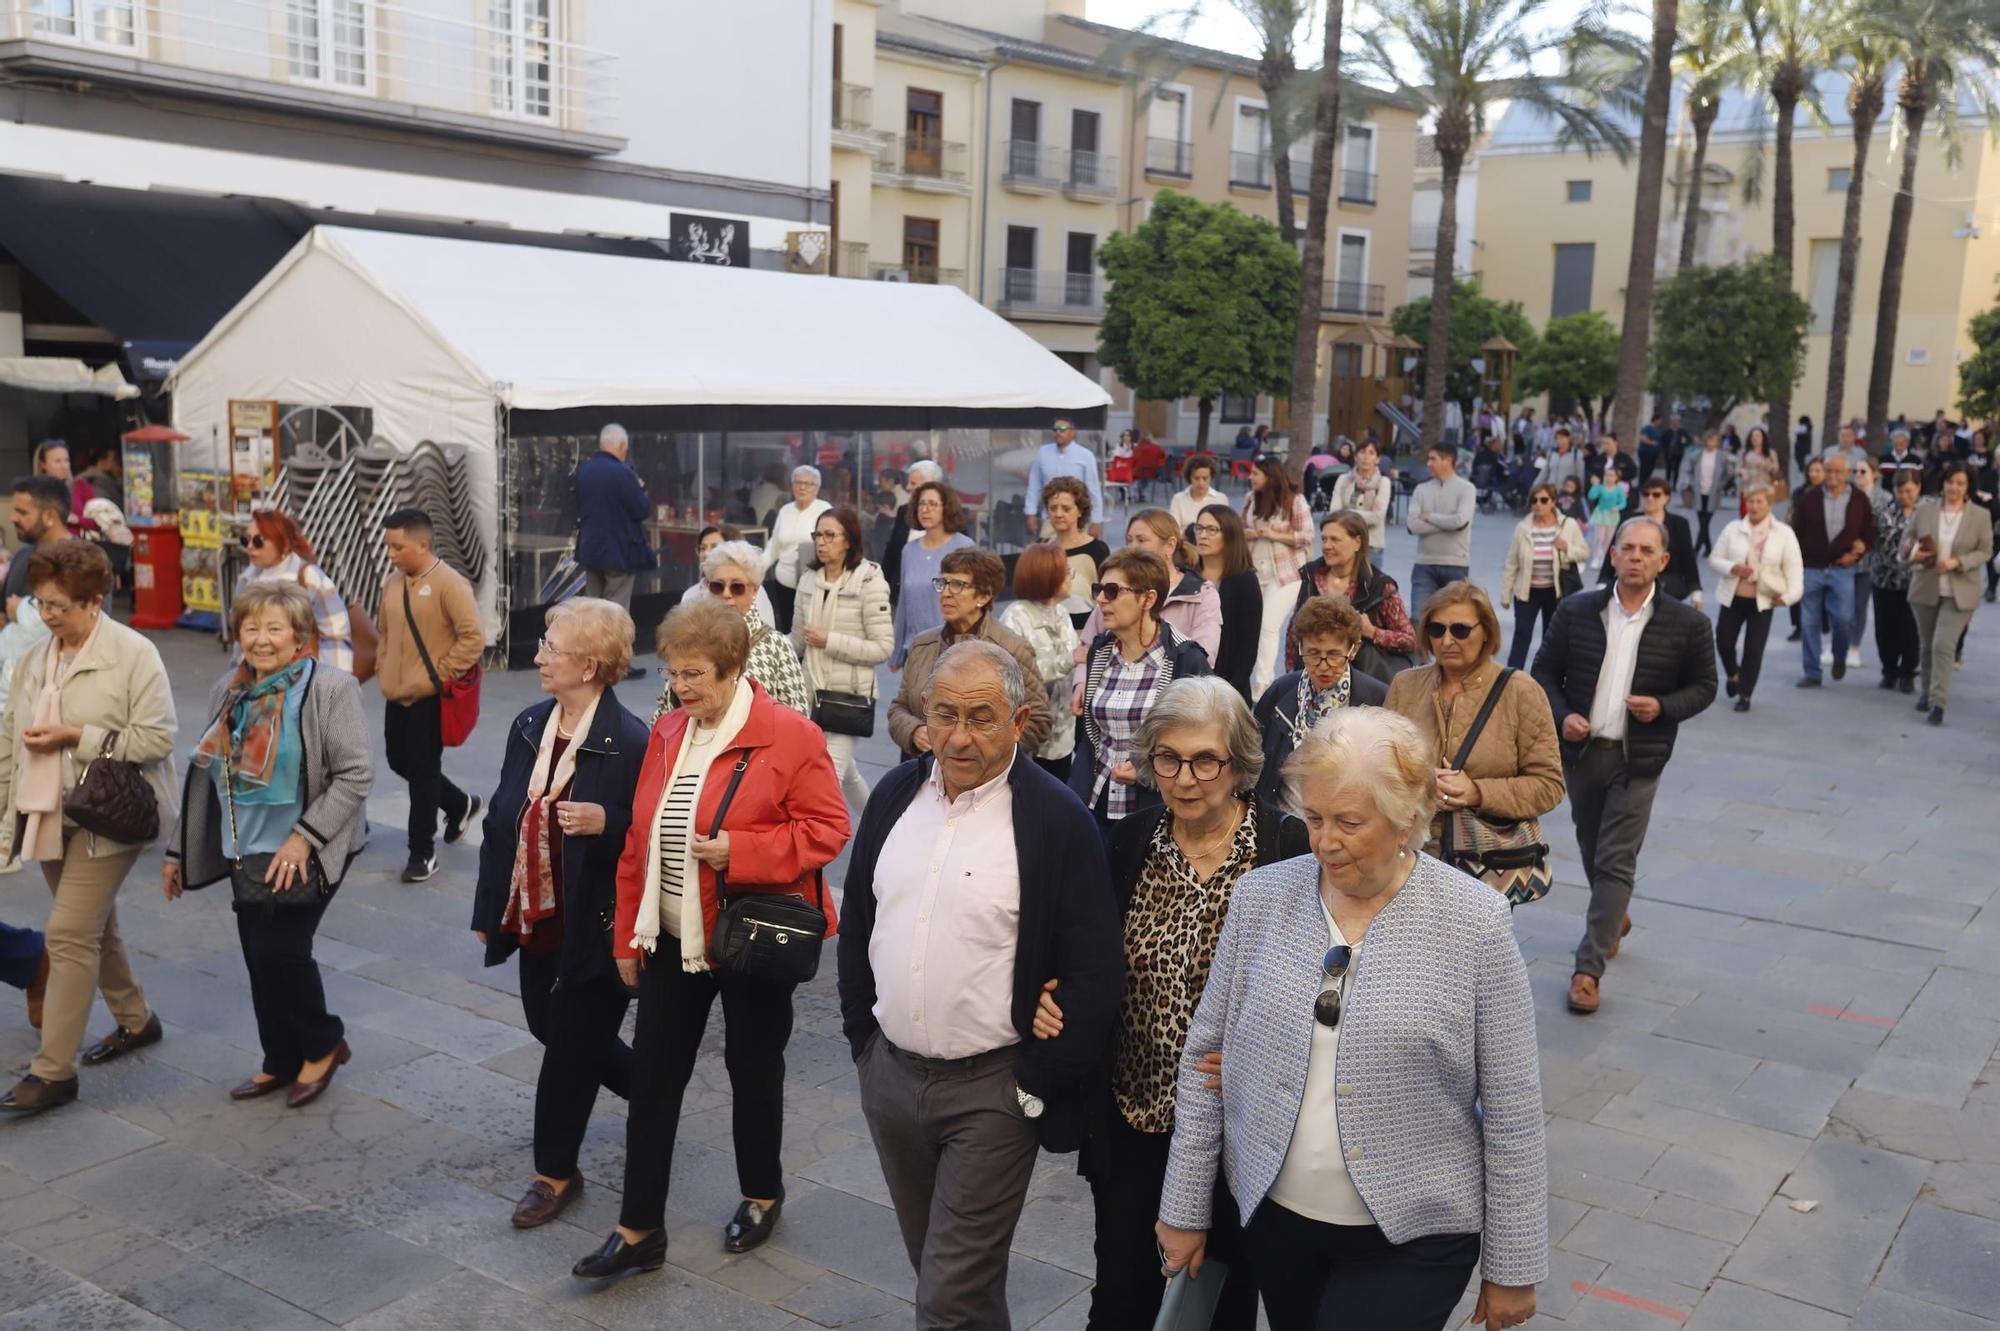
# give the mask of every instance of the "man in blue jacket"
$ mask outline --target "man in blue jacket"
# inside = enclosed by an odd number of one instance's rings
[[[600,430],[598,452],[582,463],[572,479],[577,511],[576,561],[585,571],[585,595],[612,601],[629,611],[637,573],[652,569],[656,562],[644,525],[650,509],[644,485],[628,463],[629,437],[623,426],[613,423]]]

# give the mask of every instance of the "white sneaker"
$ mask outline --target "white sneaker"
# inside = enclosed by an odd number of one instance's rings
[[[1833,664],[1833,648],[1829,647],[1823,647],[1819,649],[1819,663],[1824,666],[1829,666]]]
[[[1846,655],[1846,664],[1848,668],[1859,668],[1862,663],[1859,648],[1850,648]]]

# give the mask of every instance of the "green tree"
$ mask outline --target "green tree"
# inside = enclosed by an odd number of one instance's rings
[[[1802,375],[1811,305],[1793,290],[1786,264],[1767,254],[1734,265],[1691,267],[1662,282],[1656,292],[1654,336],[1648,386],[1654,393],[1685,400],[1705,400],[1716,419],[1726,415],[1742,402],[1774,402],[1786,397]]]
[[[1616,391],[1621,335],[1601,311],[1582,311],[1550,320],[1541,337],[1521,355],[1517,368],[1516,394],[1524,398],[1544,394],[1578,400],[1593,419]]]
[[[1215,398],[1225,392],[1246,396],[1284,393],[1289,389],[1293,325],[1299,291],[1299,259],[1270,222],[1248,216],[1229,204],[1209,205],[1167,189],[1156,196],[1148,217],[1134,232],[1108,237],[1098,254],[1109,284],[1097,353],[1141,399],[1197,398],[1199,407],[1198,447],[1206,447]]]
[[[1980,418],[1989,419],[2000,415],[2000,305],[1972,317],[1968,327],[1968,334],[1975,347],[1973,354],[1958,367],[1960,408],[1966,419]]]
[[[1482,345],[1494,336],[1504,337],[1527,355],[1538,339],[1519,301],[1499,301],[1485,295],[1476,281],[1456,281],[1450,285],[1448,297],[1447,375],[1434,413],[1441,433],[1444,400],[1456,401],[1469,416],[1481,392],[1481,377],[1470,362],[1482,356]],[[1434,326],[1435,310],[1431,296],[1399,306],[1390,316],[1394,332],[1421,342]],[[1427,357],[1417,365],[1413,375],[1429,403],[1429,376],[1432,359]]]

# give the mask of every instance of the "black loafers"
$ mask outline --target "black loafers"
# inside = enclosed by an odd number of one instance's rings
[[[95,1066],[122,1056],[136,1049],[157,1043],[163,1038],[163,1028],[156,1013],[151,1013],[143,1027],[135,1031],[129,1031],[121,1027],[89,1046],[80,1056],[82,1064]]]
[[[760,1246],[770,1238],[781,1213],[784,1199],[782,1193],[768,1209],[748,1199],[742,1202],[725,1230],[725,1250],[732,1253],[744,1253]]]
[[[657,1271],[664,1265],[667,1248],[667,1236],[663,1227],[637,1243],[628,1243],[615,1228],[598,1250],[578,1261],[572,1268],[572,1275],[585,1279],[602,1279],[628,1271]]]

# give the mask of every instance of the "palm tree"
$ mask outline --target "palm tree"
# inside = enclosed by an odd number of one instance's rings
[[[1748,84],[1769,100],[1775,114],[1775,176],[1773,188],[1773,251],[1789,284],[1794,278],[1795,216],[1793,138],[1798,105],[1813,94],[1815,79],[1826,63],[1827,12],[1817,0],[1743,0],[1743,22],[1750,49]],[[1790,386],[1768,404],[1772,429],[1779,440],[1791,438]],[[1780,465],[1789,468],[1790,451],[1779,445]]]
[[[1694,142],[1686,187],[1677,271],[1689,267],[1694,259],[1709,139],[1721,106],[1722,93],[1733,82],[1738,57],[1741,20],[1734,0],[1698,0],[1691,6],[1682,8],[1680,16],[1680,48],[1673,63],[1676,71],[1687,83],[1687,114]]]
[[[1322,63],[1314,112],[1314,137],[1309,182],[1307,227],[1301,254],[1301,280],[1287,421],[1295,443],[1290,452],[1290,469],[1295,477],[1302,478],[1307,457],[1311,455],[1316,399],[1321,298],[1326,258],[1326,242],[1341,98],[1341,50],[1344,0],[1325,0]],[[1288,193],[1279,194],[1280,216],[1289,217],[1291,206]],[[1280,156],[1277,165],[1282,186],[1289,174],[1289,160]]]
[[[2000,61],[2000,18],[1990,0],[1877,0],[1867,25],[1892,43],[1903,68],[1896,95],[1898,130],[1903,139],[1900,182],[1892,205],[1884,257],[1867,402],[1868,437],[1877,439],[1886,429],[1903,279],[1914,199],[1913,188],[1927,119],[1935,111],[1949,164],[1958,161],[1958,97],[1969,93],[1991,125],[2000,109],[1981,69]],[[1960,68],[1973,72],[1960,78]]]
[[[1557,122],[1559,143],[1591,151],[1608,145],[1624,160],[1630,138],[1605,105],[1616,94],[1603,66],[1585,58],[1606,37],[1593,19],[1560,33],[1531,30],[1547,6],[1547,0],[1367,0],[1373,19],[1360,30],[1356,61],[1362,68],[1427,103],[1442,172],[1440,208],[1425,364],[1422,440],[1426,448],[1441,438],[1447,377],[1459,182],[1464,164],[1494,102],[1511,99]],[[1563,74],[1542,74],[1534,67],[1546,57],[1564,58]]]
[[[1851,336],[1860,239],[1860,224],[1869,148],[1876,123],[1885,107],[1886,76],[1894,59],[1894,44],[1869,29],[1871,0],[1853,0],[1841,14],[1833,32],[1833,50],[1849,80],[1846,98],[1853,148],[1845,199],[1833,311],[1831,315],[1827,380],[1822,422],[1823,446],[1831,447],[1837,438],[1844,411],[1848,344]]]
[[[1654,0],[1652,35],[1645,92],[1631,250],[1622,323],[1613,430],[1621,439],[1635,439],[1639,423],[1652,309],[1667,138],[1673,79],[1672,66],[1678,27],[1678,0]]]

